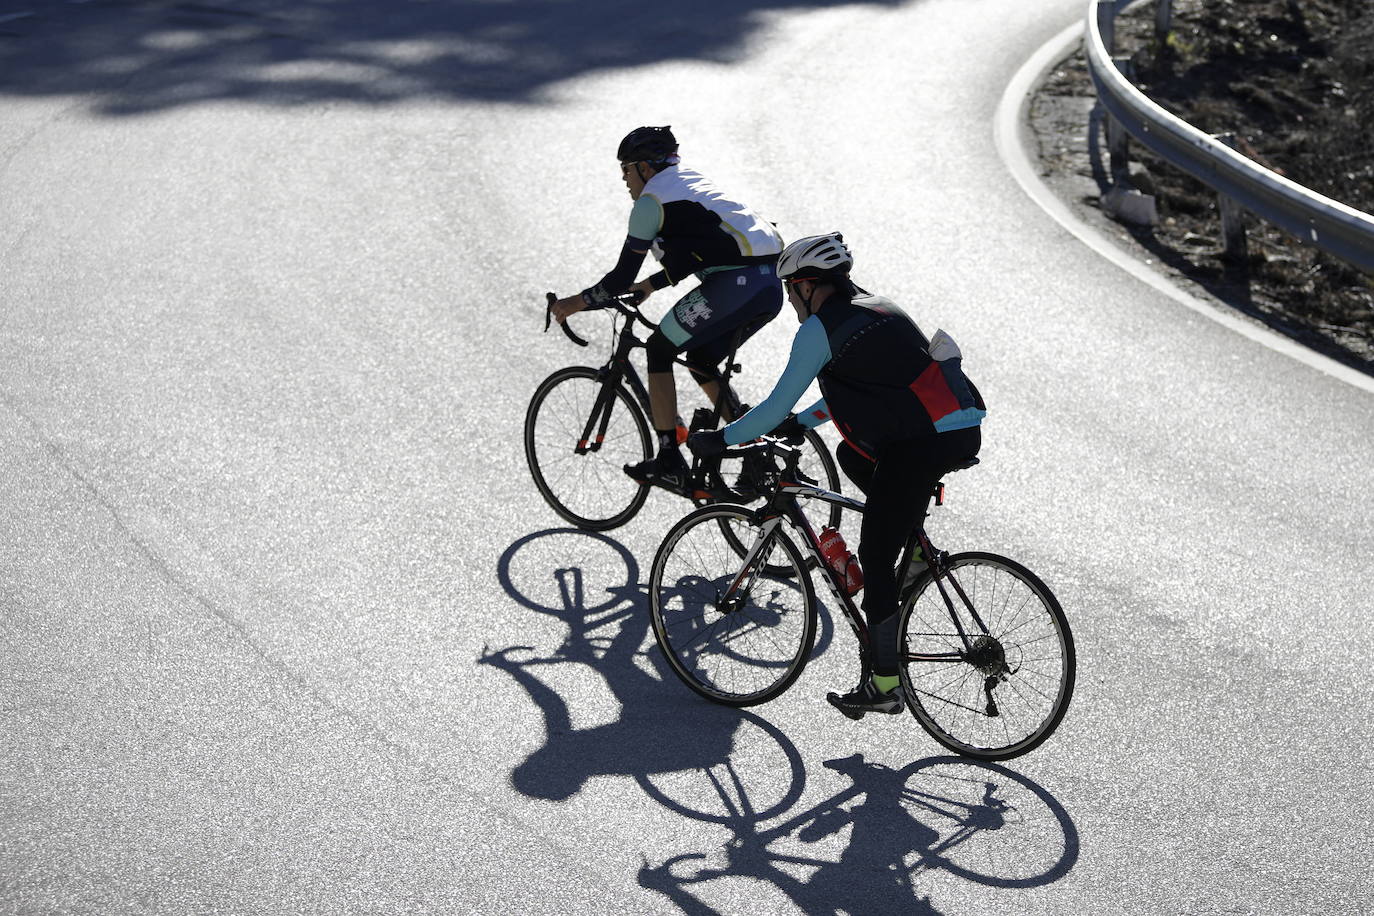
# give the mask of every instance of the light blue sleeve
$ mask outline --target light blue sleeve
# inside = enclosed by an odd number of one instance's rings
[[[749,441],[774,429],[786,416],[821,370],[831,359],[828,337],[820,320],[813,315],[803,323],[794,340],[788,363],[773,390],[765,400],[724,429],[725,442],[731,445]],[[822,421],[812,417],[813,422],[808,423],[805,418],[800,418],[805,425],[814,425]],[[824,406],[823,400],[817,404]]]
[[[814,428],[830,420],[831,416],[825,399],[821,398],[802,411],[797,412],[798,421],[805,427]]]
[[[652,195],[643,194],[635,202],[632,208],[629,220],[628,235],[651,244],[662,228],[664,219],[664,212],[660,201]]]

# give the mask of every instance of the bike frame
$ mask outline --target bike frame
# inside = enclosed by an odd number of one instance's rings
[[[648,391],[630,359],[630,353],[644,345],[634,334],[633,321],[629,321],[618,334],[615,349],[606,363],[598,370],[597,377],[602,385],[574,452],[579,455],[600,450],[608,427],[616,387],[623,379],[644,412],[651,415],[651,409]]]
[[[632,305],[615,299],[612,306],[626,319],[626,323],[616,334],[616,343],[611,358],[598,370],[597,377],[602,385],[574,451],[578,455],[601,450],[608,427],[616,386],[623,380],[644,412],[652,419],[651,400],[646,386],[630,357],[633,351],[647,345],[633,333],[636,320],[651,329],[657,328]],[[726,358],[724,371],[716,373],[715,381],[720,387],[720,396],[712,408],[709,429],[718,424],[723,406],[728,406],[734,415],[738,415],[740,402],[729,382],[731,375],[740,369],[735,359],[739,343],[738,332]],[[685,358],[676,357],[673,363],[690,368]],[[568,331],[568,336],[580,345],[587,346],[585,342]]]
[[[777,492],[754,515],[762,530],[744,558],[741,569],[723,595],[722,604],[742,588],[746,593],[758,571],[757,561],[770,547],[784,525],[788,525],[802,535],[804,551],[823,572],[822,578],[842,610],[859,644],[864,679],[871,674],[869,633],[860,612],[843,583],[823,557],[818,536],[800,506],[801,499],[818,500],[860,513],[865,511],[864,502],[809,484],[790,481],[786,477],[796,477],[796,449],[772,444],[762,446],[763,450],[785,448],[788,452],[785,479],[779,482]],[[904,580],[912,563],[915,548],[919,546],[964,647],[964,652],[924,653],[904,653],[903,658],[908,661],[957,663],[964,661],[974,649],[973,641],[963,625],[946,585],[950,586],[979,628],[986,634],[987,627],[946,563],[947,553],[935,550],[922,526],[914,531],[905,544],[897,570],[899,581]],[[943,502],[943,483],[939,483],[934,494],[937,506]]]

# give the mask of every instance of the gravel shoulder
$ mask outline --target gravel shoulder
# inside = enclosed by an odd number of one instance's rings
[[[1131,55],[1135,82],[1156,102],[1203,131],[1232,133],[1241,152],[1305,186],[1367,212],[1374,212],[1374,147],[1367,128],[1374,114],[1374,12],[1358,0],[1176,0],[1172,29],[1163,43],[1154,34],[1154,3],[1141,4],[1117,17],[1117,54]],[[1243,257],[1226,257],[1216,194],[1132,142],[1130,184],[1154,199],[1157,216],[1154,225],[1134,225],[1112,219],[1102,209],[1101,198],[1110,188],[1105,124],[1094,112],[1095,96],[1080,43],[1042,79],[1029,106],[1030,128],[1038,149],[1042,180],[1083,220],[1148,265],[1222,308],[1235,310],[1359,371],[1374,375],[1374,275],[1366,274],[1247,214],[1248,244]]]

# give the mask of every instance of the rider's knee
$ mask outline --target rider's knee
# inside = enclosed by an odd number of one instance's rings
[[[671,372],[674,358],[677,352],[677,347],[663,335],[660,330],[656,330],[646,339],[647,359],[647,368],[649,372],[654,373]]]
[[[703,364],[697,361],[693,360],[689,357],[687,364],[688,370],[694,380],[700,385],[704,386],[710,383],[718,381],[718,376],[713,366]]]

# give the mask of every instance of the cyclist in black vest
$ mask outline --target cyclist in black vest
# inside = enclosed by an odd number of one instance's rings
[[[866,584],[862,605],[869,628],[873,678],[845,696],[831,693],[826,698],[845,714],[903,711],[898,675],[896,562],[909,534],[924,520],[934,486],[945,473],[976,455],[981,445],[980,423],[987,410],[978,392],[962,371],[959,349],[943,331],[928,339],[908,316],[892,302],[857,288],[849,278],[853,258],[840,233],[799,239],[784,248],[777,270],[801,324],[786,368],[768,399],[721,430],[694,433],[688,447],[705,458],[770,431],[784,433],[833,419],[844,440],[835,453],[842,468],[866,496],[858,553]],[[794,416],[788,413],[815,378],[824,398]]]
[[[687,494],[689,469],[677,442],[677,405],[673,369],[674,355],[685,350],[689,370],[714,403],[720,394],[714,369],[728,354],[732,345],[741,344],[782,310],[782,294],[774,268],[783,244],[776,228],[747,207],[722,194],[708,179],[680,163],[677,142],[669,127],[639,127],[625,137],[617,150],[622,176],[634,202],[629,219],[628,233],[616,266],[592,287],[554,303],[551,311],[560,322],[580,309],[603,307],[610,298],[630,290],[642,297],[694,275],[701,283],[680,299],[646,341],[648,377],[652,419],[659,438],[656,457],[624,469],[633,479]],[[634,282],[647,253],[652,251],[663,269],[641,281]]]

